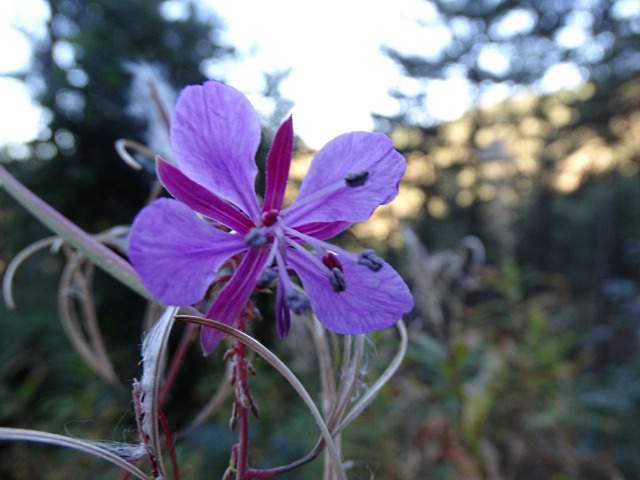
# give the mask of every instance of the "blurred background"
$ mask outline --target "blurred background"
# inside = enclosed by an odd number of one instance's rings
[[[416,308],[406,319],[410,332],[410,351],[399,373],[369,410],[344,434],[344,456],[353,461],[350,478],[417,479],[640,479],[640,353],[638,349],[640,312],[640,3],[636,0],[433,0],[310,2],[100,0],[0,2],[0,162],[34,192],[88,232],[97,233],[117,225],[127,225],[144,204],[155,181],[152,166],[137,172],[120,160],[113,146],[118,138],[132,139],[168,156],[167,139],[153,116],[154,102],[145,86],[155,81],[159,97],[169,107],[182,86],[211,78],[229,83],[248,95],[263,118],[265,146],[284,117],[292,112],[298,139],[291,191],[301,179],[314,151],[340,132],[371,129],[388,133],[409,164],[397,199],[337,241],[354,248],[375,247],[405,275],[415,294]],[[60,280],[66,257],[43,250],[23,263],[13,282],[17,309],[0,308],[0,425],[36,429],[93,439],[125,441],[133,438],[135,424],[128,394],[98,376],[71,346],[59,321]],[[252,458],[257,465],[284,464],[306,453],[315,441],[314,425],[301,403],[265,365],[256,360],[255,395],[264,417],[254,424]],[[119,379],[126,387],[139,373],[138,358],[145,302],[97,271],[91,290],[107,350]],[[117,478],[99,462],[80,454],[36,445],[1,443],[1,479]],[[228,405],[176,446],[184,479],[222,476],[234,437],[228,430]],[[175,430],[184,427],[224,374],[224,363],[215,354],[204,360],[195,345],[164,412]],[[0,189],[0,273],[22,249],[51,234]],[[275,343],[267,300],[257,336],[299,367],[312,386],[317,372],[304,361],[305,350],[294,339]],[[393,331],[374,334],[368,361],[373,372],[393,344]],[[318,461],[285,478],[319,478],[322,461]]]

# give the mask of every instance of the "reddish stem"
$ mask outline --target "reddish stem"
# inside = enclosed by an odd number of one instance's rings
[[[164,433],[167,443],[167,447],[169,451],[172,463],[174,479],[176,480],[180,480],[178,465],[173,439],[169,425],[164,415],[160,409],[158,415],[159,422]]]
[[[248,391],[246,361],[246,347],[240,342],[236,340],[234,343],[235,357],[236,401],[236,408],[239,433],[237,448],[236,480],[249,480],[248,471],[249,439],[249,420],[248,409],[245,402],[241,399],[246,398],[246,391]]]
[[[235,382],[235,410],[238,432],[238,441],[234,448],[236,456],[236,473],[235,480],[251,480],[253,476],[249,467],[249,414],[250,410],[257,414],[257,410],[253,402],[248,383],[249,367],[249,363],[247,357],[247,347],[236,338],[233,343],[233,357],[234,361],[233,370],[233,379]],[[253,311],[253,306],[250,301],[244,313],[236,326],[238,330],[245,332],[249,320],[254,318]]]

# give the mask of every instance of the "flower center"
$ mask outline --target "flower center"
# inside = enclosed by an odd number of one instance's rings
[[[278,225],[281,219],[280,211],[276,209],[272,209],[262,212],[261,217],[262,226],[258,226],[251,228],[245,236],[245,240],[248,245],[252,247],[261,247],[266,245],[272,241],[276,237],[284,238],[281,226]]]

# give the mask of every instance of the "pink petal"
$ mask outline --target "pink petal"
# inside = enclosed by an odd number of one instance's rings
[[[267,157],[266,174],[266,183],[265,196],[262,210],[266,212],[272,209],[281,210],[285,192],[289,175],[290,164],[292,159],[294,138],[292,122],[292,118],[290,116],[280,127],[276,133],[272,146]]]
[[[235,323],[246,307],[250,296],[255,288],[258,275],[262,272],[269,250],[265,248],[250,248],[245,255],[230,280],[217,295],[207,314],[208,318],[230,325]],[[201,343],[205,354],[210,353],[224,336],[222,332],[213,328],[203,327],[201,335]]]
[[[346,290],[339,292],[335,292],[330,282],[323,272],[297,251],[289,250],[287,258],[289,263],[301,280],[305,291],[311,303],[312,309],[321,323],[329,330],[342,334],[361,334],[388,327],[394,324],[413,308],[413,298],[407,286],[397,272],[386,261],[378,272],[374,272],[365,266],[358,264],[356,255],[351,254],[339,255],[338,258],[343,267],[343,272],[346,283]]]
[[[177,102],[171,124],[171,143],[180,170],[187,176],[220,197],[225,199],[236,205],[254,219],[258,219],[259,211],[254,189],[257,167],[255,163],[255,155],[261,138],[259,117],[247,99],[237,90],[217,82],[210,81],[200,85],[189,86],[182,91]]]
[[[255,225],[252,221],[238,209],[187,177],[177,168],[160,158],[157,163],[158,176],[167,190],[178,200],[197,212],[221,223],[232,229],[244,234]]]
[[[155,201],[140,212],[134,220],[129,241],[129,257],[146,288],[159,300],[167,305],[186,306],[202,300],[208,288],[216,276],[218,270],[227,259],[247,248],[242,235],[235,235],[221,231],[196,216],[190,208],[176,200],[163,198]]]
[[[403,156],[395,150],[392,141],[384,134],[361,132],[355,132],[342,135],[332,140],[315,155],[308,172],[301,186],[300,192],[295,202],[283,212],[283,218],[289,227],[314,222],[330,222],[339,221],[350,222],[365,221],[378,206],[389,202],[397,195],[399,182],[405,170],[406,162]],[[368,179],[363,186],[346,187],[345,176],[354,172],[368,172]]]

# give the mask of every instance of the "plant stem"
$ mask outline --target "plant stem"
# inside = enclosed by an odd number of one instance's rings
[[[248,471],[249,437],[249,422],[248,409],[246,403],[246,391],[248,391],[246,361],[246,346],[237,340],[234,340],[235,357],[236,393],[236,409],[239,433],[237,453],[237,467],[236,480],[249,480]]]
[[[249,480],[254,477],[250,474],[249,462],[249,412],[252,411],[256,414],[257,410],[253,402],[248,383],[249,363],[247,356],[248,351],[246,345],[236,338],[233,342],[233,356],[234,360],[233,371],[233,378],[235,382],[235,410],[238,432],[238,441],[236,445],[236,480]],[[245,332],[250,315],[246,315],[241,318],[237,326],[238,330]]]

